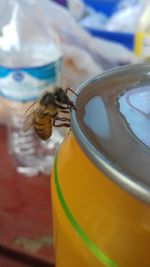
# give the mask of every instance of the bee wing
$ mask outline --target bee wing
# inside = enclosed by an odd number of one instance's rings
[[[25,132],[27,131],[32,127],[33,123],[33,117],[38,108],[39,102],[38,100],[36,101],[30,106],[29,107],[26,111],[25,114],[25,118],[23,124],[23,131]]]

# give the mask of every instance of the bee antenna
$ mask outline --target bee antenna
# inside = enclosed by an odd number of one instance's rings
[[[66,95],[68,91],[71,91],[74,95],[78,96],[72,89],[68,87],[66,90]]]

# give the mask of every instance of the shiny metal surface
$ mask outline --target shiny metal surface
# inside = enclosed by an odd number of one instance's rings
[[[131,87],[135,88],[144,84],[150,87],[150,65],[144,64],[138,64],[140,65],[135,65],[116,68],[99,75],[87,81],[80,86],[77,91],[78,97],[73,97],[77,105],[77,112],[72,112],[71,117],[71,126],[75,137],[85,153],[97,167],[101,170],[112,180],[128,192],[146,203],[150,204],[150,163],[149,165],[150,157],[150,149],[131,133],[131,131],[124,126],[125,122],[121,114],[119,108],[113,119],[116,124],[112,132],[109,128],[109,120],[107,117],[107,107],[106,110],[101,97],[101,91],[99,97],[98,97],[96,92],[94,96],[94,90],[98,91],[98,85],[105,88],[106,83],[115,84],[114,89],[122,83],[122,86],[118,90],[118,96]],[[101,140],[97,147],[95,140],[91,142],[92,138],[90,140],[89,136],[92,136],[91,130],[94,131],[94,136],[98,137],[97,117],[100,117],[100,125],[103,125],[99,132],[99,140]],[[119,142],[120,137],[124,146],[129,139],[127,150],[124,153],[121,149]],[[123,162],[124,158],[128,161],[125,166],[120,163],[119,154],[122,151],[122,163],[126,164]],[[86,104],[84,102],[80,106],[79,103],[83,92],[84,94],[83,99],[88,99]],[[89,115],[86,116],[87,112],[83,112],[83,107],[88,103],[88,111],[90,109]],[[84,124],[86,127],[82,126],[80,119],[83,114],[84,120]],[[94,105],[90,107],[90,101],[93,96]],[[125,137],[119,134],[120,129],[125,133]],[[95,114],[95,117],[92,116],[89,124],[88,119],[91,114]],[[119,121],[118,126],[115,120],[115,116],[117,116]],[[118,137],[115,135],[116,127],[118,128]],[[108,144],[112,144],[113,149],[109,151],[110,148]],[[99,111],[95,109],[97,105],[99,107]],[[89,91],[90,86],[93,90]],[[86,91],[91,92],[87,95]],[[130,159],[131,164],[127,163]],[[129,159],[126,157],[129,153]],[[116,105],[114,108],[116,113]],[[100,110],[101,116],[98,114]],[[128,165],[131,165],[128,170]],[[109,99],[109,93],[107,97]],[[103,142],[105,145],[103,148]],[[116,154],[118,149],[118,155]],[[116,146],[116,152],[115,149],[115,144]],[[110,152],[110,154],[105,151]]]

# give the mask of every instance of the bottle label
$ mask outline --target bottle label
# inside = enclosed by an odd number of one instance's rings
[[[135,35],[135,44],[134,48],[135,54],[139,57],[141,57],[148,61],[149,59],[150,61],[150,34],[146,34],[141,32],[137,32]]]
[[[60,73],[61,59],[57,61],[44,66],[28,68],[7,68],[3,66],[0,66],[0,95],[8,99],[23,102],[33,101],[39,97],[43,92],[53,89],[58,83],[59,75]]]

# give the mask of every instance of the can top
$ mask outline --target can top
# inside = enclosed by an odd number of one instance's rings
[[[72,112],[71,119],[71,125],[76,139],[85,153],[97,167],[103,171],[107,176],[122,187],[127,191],[146,203],[150,204],[150,65],[144,64],[135,65],[116,68],[103,73],[83,83],[78,90],[78,96],[76,99],[76,104],[77,108],[76,112]]]

